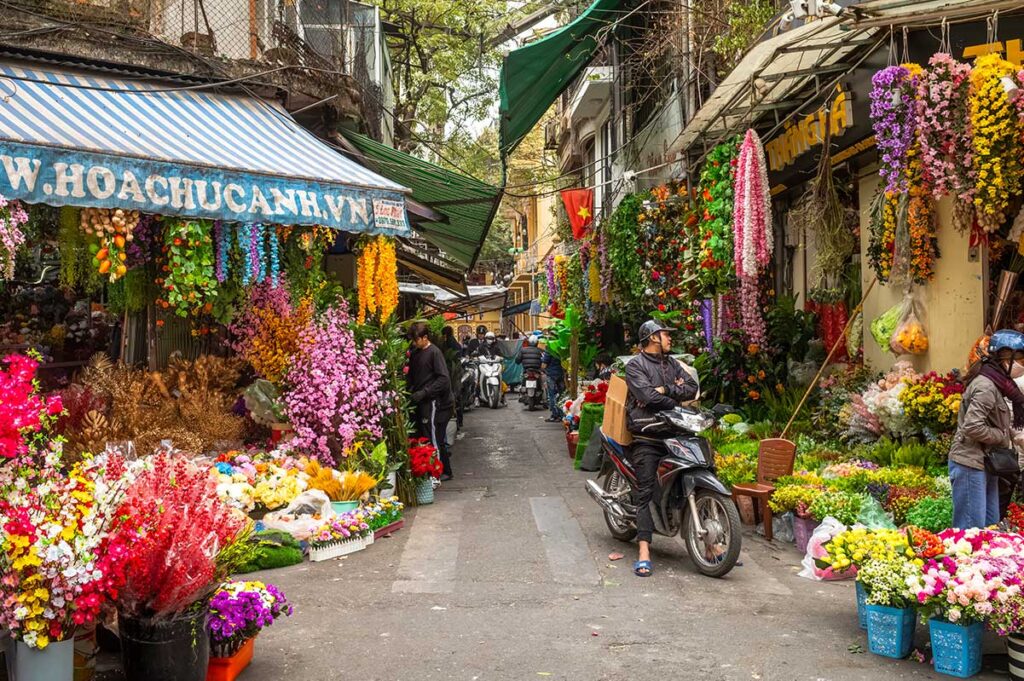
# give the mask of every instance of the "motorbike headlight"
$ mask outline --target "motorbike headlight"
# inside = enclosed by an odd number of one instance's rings
[[[710,428],[714,425],[714,419],[708,415],[700,412],[682,411],[677,411],[672,414],[671,419],[675,425],[695,433],[701,432]]]

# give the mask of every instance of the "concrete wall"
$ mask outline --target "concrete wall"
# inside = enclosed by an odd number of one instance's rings
[[[982,333],[985,325],[986,290],[983,269],[984,253],[973,263],[969,257],[969,236],[960,234],[951,226],[952,201],[946,197],[938,203],[938,233],[940,256],[937,262],[935,277],[926,287],[914,287],[920,291],[926,313],[925,325],[930,344],[929,351],[923,356],[909,357],[918,371],[946,372],[954,368],[962,368],[972,345]],[[870,334],[869,323],[902,299],[905,291],[888,286],[876,285],[864,305],[865,318],[864,333],[865,361],[871,367],[881,370],[889,368],[896,360],[892,353],[881,349]],[[877,173],[871,173],[859,181],[861,204],[861,253],[864,264],[862,276],[864,291],[875,276],[867,260],[870,217],[870,203],[879,182]]]

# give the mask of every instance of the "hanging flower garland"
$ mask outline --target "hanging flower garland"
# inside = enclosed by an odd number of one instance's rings
[[[871,103],[870,111],[880,160],[880,173],[888,193],[906,191],[906,168],[907,156],[913,144],[917,127],[916,82],[911,77],[910,69],[903,65],[888,67],[876,73],[872,79],[873,88],[870,95]]]
[[[368,315],[372,316],[378,309],[378,303],[375,296],[374,284],[378,263],[378,242],[374,239],[366,242],[360,255],[357,268],[358,295],[359,309],[357,320],[358,324],[364,324]]]
[[[929,68],[918,80],[917,104],[923,178],[926,185],[936,199],[948,194],[969,201],[973,192],[972,162],[970,157],[971,137],[969,125],[969,93],[971,66],[958,61],[946,53],[935,53],[929,61]]]
[[[970,115],[973,138],[973,165],[976,175],[974,202],[979,226],[986,234],[998,230],[1006,220],[1010,202],[1020,188],[1024,149],[1021,138],[1021,121],[1003,86],[1002,78],[1015,75],[1015,68],[996,53],[979,57],[971,74]]]
[[[701,289],[709,295],[728,291],[733,273],[733,238],[734,178],[740,139],[737,137],[714,148],[709,154],[700,176],[699,191],[702,219],[699,225],[698,248],[700,265],[698,280]]]
[[[886,191],[880,186],[877,194],[873,200],[871,211],[870,232],[868,250],[869,262],[880,283],[884,284],[889,282],[893,270],[895,249],[897,212],[897,195]]]
[[[566,309],[572,301],[568,300],[570,292],[569,289],[569,277],[568,258],[563,255],[556,255],[554,259],[554,272],[557,285],[558,294],[557,301],[562,309]]]
[[[242,264],[241,277],[243,286],[249,286],[252,282],[253,261],[252,256],[250,232],[251,225],[247,223],[238,223],[235,228],[235,234],[238,251],[241,253],[243,262]]]
[[[752,344],[762,347],[766,344],[766,329],[761,307],[758,279],[762,268],[770,263],[773,250],[773,242],[771,222],[771,202],[763,147],[757,133],[752,129],[747,131],[739,153],[736,171],[734,206],[735,231],[734,258],[736,273],[740,280],[741,314],[745,329]]]
[[[226,282],[228,274],[230,246],[230,239],[225,236],[230,233],[221,220],[216,220],[214,223],[214,240],[216,248],[216,263],[215,268],[217,281],[222,284]]]
[[[611,301],[612,272],[609,266],[605,226],[603,223],[598,233],[598,254],[600,286],[599,287],[600,302],[608,305]]]
[[[357,266],[357,273],[359,304],[358,323],[362,324],[375,315],[382,321],[389,319],[397,307],[399,296],[397,277],[397,258],[394,243],[389,237],[377,236],[365,242]]]
[[[545,262],[546,277],[548,301],[551,306],[556,305],[560,297],[555,276],[555,272],[554,255],[549,255]]]
[[[203,220],[177,220],[167,222],[164,237],[164,250],[167,260],[163,282],[165,303],[164,308],[172,307],[178,316],[183,317],[193,314],[209,313],[212,309],[212,303],[217,294],[213,241],[211,236],[212,224]]]
[[[906,176],[909,199],[907,203],[907,234],[906,253],[908,276],[914,283],[925,284],[933,278],[935,260],[939,257],[936,234],[936,224],[931,193],[926,179],[925,166],[925,155],[921,141],[920,128],[914,134],[915,141],[908,150],[906,162]],[[905,64],[909,77],[907,82],[914,89],[909,94],[916,98],[920,90],[920,83],[924,77],[924,70],[917,64]],[[914,120],[918,126],[922,125],[920,116],[915,116]],[[920,112],[920,105],[915,98],[914,105]]]
[[[20,226],[25,224],[29,217],[19,201],[9,201],[0,194],[0,279],[13,279],[15,271],[16,254],[25,242],[25,234],[21,231]]]
[[[262,282],[265,278],[265,273],[263,247],[263,225],[260,223],[250,223],[248,227],[249,244],[251,264],[252,268],[251,275],[252,280],[257,283]]]
[[[266,233],[269,248],[268,265],[269,269],[268,276],[270,283],[273,288],[277,288],[280,284],[280,255],[279,251],[280,245],[277,230],[274,226],[268,225],[266,229]]]
[[[589,321],[593,321],[596,315],[591,298],[591,284],[589,273],[592,258],[590,253],[589,244],[585,243],[581,245],[579,252],[580,275],[580,281],[585,314]]]

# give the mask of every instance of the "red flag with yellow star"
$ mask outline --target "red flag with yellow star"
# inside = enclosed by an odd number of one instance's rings
[[[571,189],[562,191],[561,195],[568,215],[574,238],[578,240],[582,238],[593,221],[593,207],[594,193],[593,189]]]

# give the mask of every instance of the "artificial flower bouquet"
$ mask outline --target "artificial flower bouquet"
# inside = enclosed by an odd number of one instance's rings
[[[246,541],[252,525],[242,513],[229,507],[218,495],[216,481],[207,469],[183,456],[161,453],[145,461],[143,469],[127,492],[116,513],[118,519],[131,519],[138,527],[138,539],[133,542],[124,561],[126,581],[118,599],[121,614],[135,618],[173,618],[201,605],[226,578],[248,559],[252,544]]]
[[[309,483],[300,461],[285,451],[268,452],[229,452],[218,457],[215,466],[217,472],[218,492],[225,502],[246,512],[256,509],[271,511],[285,507],[308,488]]]
[[[361,538],[370,532],[370,527],[358,510],[336,515],[325,520],[310,537],[311,544],[315,546],[322,545],[354,538]]]
[[[910,558],[914,555],[910,547],[906,531],[887,529],[872,530],[861,526],[840,533],[822,546],[826,554],[816,561],[819,568],[824,569],[830,568],[837,573],[857,570],[868,560],[875,560],[885,562],[894,562],[903,557]]]
[[[410,470],[412,477],[416,479],[431,478],[439,478],[443,473],[443,466],[438,456],[437,450],[428,439],[424,438],[410,440],[409,447]]]
[[[284,595],[276,586],[258,581],[231,581],[221,585],[210,600],[210,618],[208,624],[212,656],[222,658],[232,657],[247,642],[281,616],[291,616],[293,608]]]
[[[5,369],[0,366],[0,462],[46,450],[49,443],[49,434],[63,410],[60,395],[43,398],[36,377],[39,357],[13,354],[4,358]]]
[[[363,471],[340,471],[322,466],[317,460],[307,460],[305,465],[304,472],[308,479],[309,488],[323,491],[331,501],[358,501],[371,490],[376,487],[379,481],[374,477]]]
[[[4,550],[0,558],[0,624],[11,636],[31,648],[40,649],[72,637],[77,627],[94,623],[104,606],[117,597],[126,579],[126,558],[135,541],[136,520],[133,516],[118,518],[115,512],[121,496],[133,477],[123,458],[107,454],[78,463],[65,476],[60,470],[60,449],[58,441],[40,457],[8,466],[0,477],[0,544]]]

